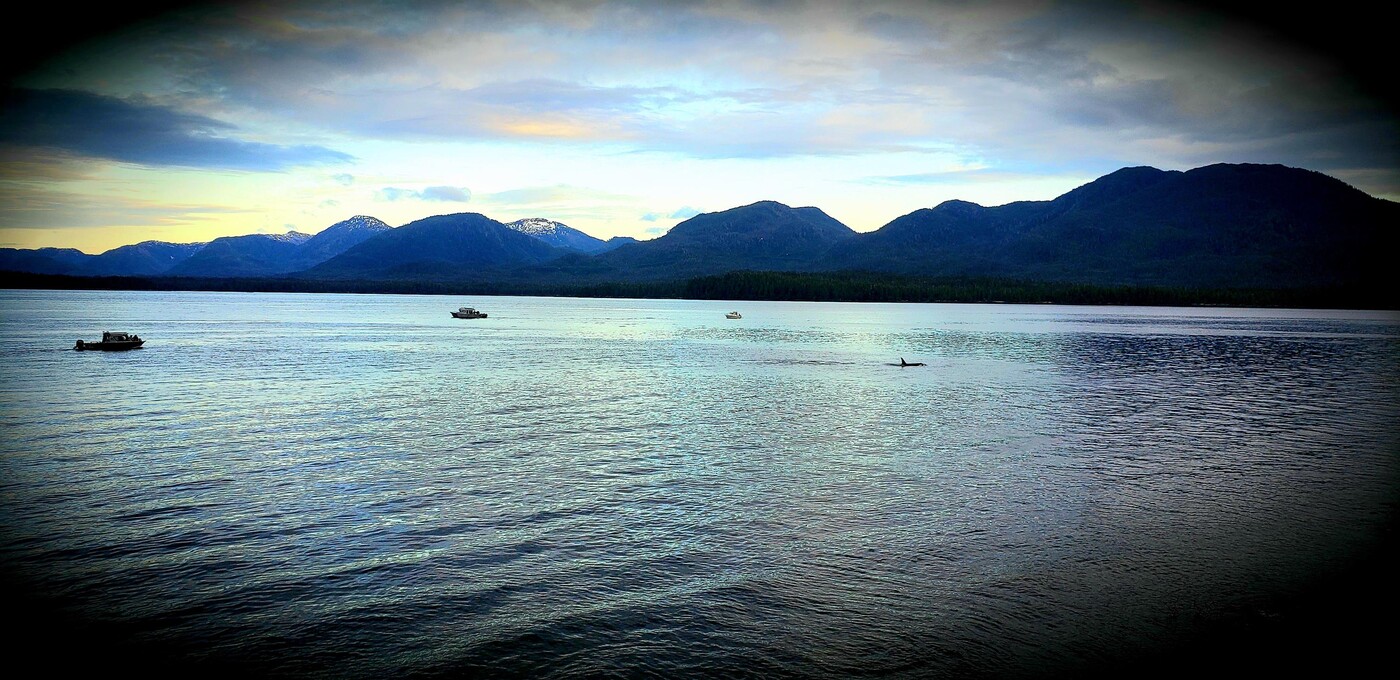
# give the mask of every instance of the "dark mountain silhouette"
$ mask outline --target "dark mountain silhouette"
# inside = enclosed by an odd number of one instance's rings
[[[99,276],[147,276],[164,274],[190,257],[204,247],[205,243],[179,244],[158,241],[148,241],[140,243],[116,248],[94,256],[84,263],[83,272],[88,275]]]
[[[205,277],[254,277],[291,271],[301,246],[310,239],[309,235],[297,232],[290,232],[278,235],[258,234],[217,238],[166,272],[167,275]]]
[[[92,275],[116,275],[135,276],[158,275],[201,277],[259,277],[288,274],[313,267],[390,228],[387,224],[375,218],[359,215],[335,224],[314,235],[291,232],[277,235],[259,234],[219,238],[206,244],[187,245],[152,242],[116,249],[95,257],[88,270]],[[132,252],[119,252],[127,248],[140,249]]]
[[[630,243],[590,258],[562,258],[553,270],[554,274],[589,279],[654,280],[683,278],[744,269],[784,271],[803,269],[834,245],[854,237],[855,231],[814,207],[793,208],[771,200],[718,212],[701,214],[679,223],[666,234],[653,240]]]
[[[1204,287],[1282,287],[1360,285],[1377,281],[1387,265],[1381,258],[1382,249],[1400,221],[1400,204],[1377,199],[1320,173],[1274,165],[1215,165],[1184,172],[1127,167],[1050,201],[1014,203],[991,208],[953,200],[906,215],[825,254],[818,267],[829,270],[847,269],[929,276],[990,276],[1042,281]]]
[[[306,272],[306,276],[320,278],[416,278],[457,280],[475,278],[487,272],[540,263],[561,256],[565,251],[550,246],[538,239],[512,230],[501,223],[476,213],[460,213],[426,218],[379,234]]]
[[[343,221],[339,222],[312,236],[300,246],[294,260],[285,271],[300,271],[322,263],[379,234],[393,229],[389,225],[376,218],[363,215],[358,215]]]
[[[615,249],[621,246],[640,242],[637,239],[625,236],[614,236],[606,241],[603,249],[599,252],[604,252]]]
[[[74,249],[45,248],[34,250],[0,249],[0,271],[12,271],[83,276],[142,276],[163,274],[203,247],[204,243],[188,244],[176,244],[158,241],[148,241],[119,247],[94,256]]]
[[[553,247],[540,237],[577,231],[541,218],[511,227],[474,213],[435,216],[393,230],[373,218],[357,216],[311,237],[301,235],[224,237],[204,246],[147,242],[91,256],[72,249],[0,250],[0,270],[63,276],[117,275],[215,277],[299,276],[335,280],[472,281],[511,286],[561,287],[677,281],[740,271],[797,272],[862,272],[920,278],[994,279],[1071,284],[1229,289],[1389,289],[1390,245],[1400,220],[1400,204],[1375,198],[1321,173],[1275,165],[1218,165],[1181,172],[1142,167],[1124,168],[1048,201],[1024,201],[988,208],[957,199],[899,217],[875,232],[858,234],[816,208],[792,208],[772,200],[692,217],[657,239],[640,242],[620,237],[604,242],[585,235],[591,245],[611,248],[593,254]],[[158,267],[166,261],[176,263],[162,273]]]
[[[56,274],[81,275],[84,266],[92,256],[75,249],[67,248],[54,248],[26,249],[0,248],[0,271],[29,272],[43,274]]]

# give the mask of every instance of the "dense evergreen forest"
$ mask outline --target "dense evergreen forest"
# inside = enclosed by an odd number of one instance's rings
[[[0,272],[0,286],[21,289],[165,290],[214,291],[466,295],[508,295],[625,298],[669,298],[729,300],[1086,304],[1095,305],[1207,306],[1384,309],[1400,309],[1396,296],[1389,291],[1351,287],[1325,288],[1264,289],[1116,286],[960,277],[924,278],[865,272],[828,272],[816,273],[741,271],[677,281],[537,284],[495,281],[432,281],[410,280],[350,281],[295,278],[94,277]]]

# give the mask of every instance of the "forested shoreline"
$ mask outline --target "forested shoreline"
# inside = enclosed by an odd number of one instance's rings
[[[88,277],[0,272],[3,287],[18,289],[164,290],[376,294],[489,295],[678,299],[946,303],[1019,303],[1085,305],[1200,306],[1382,309],[1400,309],[1394,296],[1378,290],[1350,288],[1244,289],[1149,286],[1116,286],[990,278],[923,278],[864,272],[827,272],[819,273],[740,271],[719,275],[669,281],[569,283],[542,283],[478,280],[334,280],[297,278]]]

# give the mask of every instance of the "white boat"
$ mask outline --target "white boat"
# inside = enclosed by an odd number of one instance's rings
[[[731,311],[724,316],[728,319],[741,319],[742,317],[740,313],[736,311]]]
[[[451,315],[456,318],[463,319],[488,318],[488,315],[473,308],[463,306],[465,307],[460,307],[458,311],[451,312]]]

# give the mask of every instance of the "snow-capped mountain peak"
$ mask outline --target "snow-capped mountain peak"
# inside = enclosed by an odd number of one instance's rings
[[[289,231],[283,234],[263,234],[262,236],[271,240],[276,241],[294,244],[300,244],[305,242],[312,237],[310,234],[303,233],[295,231]]]
[[[505,224],[508,228],[533,237],[553,246],[586,253],[595,253],[610,248],[605,242],[567,225],[547,218],[528,218]]]
[[[381,231],[390,228],[388,224],[374,217],[365,215],[356,215],[333,226],[337,227],[345,231],[353,231],[366,230]]]
[[[562,223],[544,218],[526,218],[506,224],[507,227],[519,232],[538,237],[556,235],[561,227],[568,228]]]

